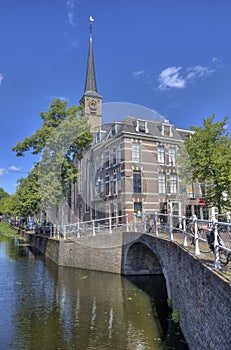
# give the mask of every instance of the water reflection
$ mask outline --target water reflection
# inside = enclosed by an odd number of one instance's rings
[[[30,250],[11,239],[6,240],[0,239],[0,264],[1,268],[0,283],[0,340],[1,348],[5,350],[70,350],[74,349],[105,350],[111,349],[116,350],[150,350],[164,349],[161,339],[162,333],[159,321],[156,316],[155,306],[147,293],[127,279],[118,275],[59,267],[43,257],[35,256]]]

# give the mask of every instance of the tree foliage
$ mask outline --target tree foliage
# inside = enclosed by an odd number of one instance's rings
[[[81,159],[83,152],[93,140],[93,136],[90,131],[87,117],[81,116],[82,107],[78,106],[67,107],[67,101],[63,101],[59,99],[56,99],[50,103],[48,111],[39,113],[43,123],[41,128],[37,130],[34,134],[17,143],[12,150],[15,151],[17,156],[24,156],[25,152],[29,151],[33,154],[42,154],[41,160],[38,167],[38,183],[41,200],[44,206],[49,206],[60,205],[67,188],[69,182],[77,180],[77,171],[74,162],[75,158]]]
[[[32,216],[37,213],[38,213],[41,208],[41,197],[39,192],[38,181],[38,166],[35,166],[33,170],[30,172],[26,178],[23,178],[18,181],[18,186],[16,192],[14,196],[15,208],[16,214],[20,216]]]
[[[191,176],[192,181],[197,180],[206,184],[206,202],[208,205],[217,207],[220,212],[223,209],[230,209],[231,205],[231,142],[230,135],[227,131],[227,123],[228,117],[225,117],[221,122],[214,122],[214,115],[211,117],[203,120],[203,126],[199,127],[193,126],[191,128],[193,132],[190,137],[185,140],[184,146],[181,151],[181,159],[183,159],[181,170],[181,175],[188,180]]]
[[[3,214],[5,213],[4,208],[5,208],[5,204],[7,200],[10,196],[3,188],[0,188],[0,213],[4,213]]]

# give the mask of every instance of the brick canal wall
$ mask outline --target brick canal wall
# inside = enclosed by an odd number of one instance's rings
[[[103,234],[96,236],[84,237],[80,238],[76,241],[66,240],[60,240],[50,239],[44,236],[24,233],[24,235],[30,245],[46,256],[54,262],[59,265],[77,268],[95,270],[120,274],[122,269],[121,265],[122,261],[121,256],[122,256],[123,234],[119,233],[115,235]]]
[[[182,247],[176,243],[163,239],[147,235],[141,235],[138,240],[135,240],[124,247],[125,261],[123,267],[124,269],[123,274],[134,274],[141,269],[150,269],[154,268],[151,262],[148,266],[144,256],[147,249],[154,254],[153,260],[158,260],[165,277],[168,292],[168,296],[172,301],[173,309],[179,311],[179,317],[181,329],[191,350],[231,350],[231,285],[230,281],[226,280],[216,271],[203,264],[201,260],[189,253]],[[140,246],[139,255],[139,259],[134,258],[137,253],[138,244]]]
[[[30,244],[44,254],[58,265],[116,273],[121,273],[127,275],[164,273],[168,292],[168,296],[172,301],[173,309],[179,311],[180,326],[191,350],[231,350],[231,285],[216,272],[205,265],[196,257],[188,253],[184,248],[173,242],[157,237],[131,232],[102,235],[91,237],[82,237],[76,242],[65,240],[60,241],[36,235],[27,235],[27,239]]]

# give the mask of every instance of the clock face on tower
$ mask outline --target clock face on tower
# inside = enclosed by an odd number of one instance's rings
[[[95,112],[97,108],[97,104],[96,101],[92,100],[91,100],[89,104],[91,110]]]

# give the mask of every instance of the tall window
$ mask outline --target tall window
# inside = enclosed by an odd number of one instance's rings
[[[142,162],[141,161],[141,144],[136,142],[133,142],[132,145],[132,161],[138,163]]]
[[[163,164],[165,164],[165,150],[164,146],[158,146],[157,152],[158,150],[158,163]]]
[[[176,158],[176,149],[174,148],[170,148],[169,151],[169,164],[175,166]]]
[[[97,178],[95,181],[95,196],[97,197],[99,194],[99,181]]]
[[[110,193],[112,196],[115,192],[114,179],[114,174],[111,174],[110,177]]]
[[[166,173],[160,173],[159,172],[158,177],[159,193],[162,194],[166,194]]]
[[[99,186],[100,184],[99,189],[99,195],[102,197],[104,195],[105,191],[105,182],[103,177],[101,178],[100,179]]]
[[[206,193],[205,183],[200,183],[199,185],[200,197],[205,197]]]
[[[119,142],[117,145],[116,152],[117,164],[120,164],[121,162],[121,146]]]
[[[112,166],[113,164],[113,159],[114,155],[113,152],[113,148],[110,148],[109,151],[109,166]]]
[[[121,172],[117,172],[117,191],[120,192],[121,192]]]
[[[100,166],[102,170],[104,167],[104,155],[105,154],[101,153],[100,160]]]
[[[97,172],[99,168],[99,158],[100,157],[96,156],[95,165],[95,172]]]
[[[170,193],[173,194],[177,194],[178,190],[177,192],[177,175],[175,174],[170,174]]]
[[[141,171],[133,171],[133,189],[134,193],[141,193],[142,191],[142,182]]]

